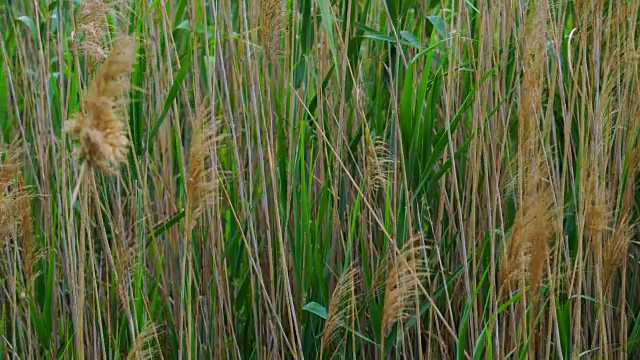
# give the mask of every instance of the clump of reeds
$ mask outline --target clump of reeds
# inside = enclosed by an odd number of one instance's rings
[[[322,335],[321,346],[322,350],[326,350],[330,345],[339,335],[339,329],[345,326],[349,327],[348,321],[355,312],[355,288],[358,281],[358,269],[352,266],[342,274],[331,296],[328,308],[327,318],[325,324]]]
[[[65,128],[79,143],[77,150],[90,166],[98,168],[106,172],[112,172],[116,166],[126,161],[126,156],[128,141],[124,118],[126,102],[124,97],[129,87],[129,78],[135,58],[135,49],[133,37],[121,36],[114,41],[112,49],[107,59],[99,68],[84,100],[84,111],[75,115],[72,119],[66,122]]]

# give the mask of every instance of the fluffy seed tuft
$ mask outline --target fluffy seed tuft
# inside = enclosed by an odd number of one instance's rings
[[[91,167],[95,167],[112,174],[115,167],[126,161],[126,152],[128,143],[124,118],[126,102],[124,96],[129,88],[129,78],[135,57],[135,47],[133,38],[126,36],[115,39],[112,51],[107,59],[100,67],[88,91],[84,104],[85,112],[77,114],[65,124],[66,131],[79,142],[78,151]]]

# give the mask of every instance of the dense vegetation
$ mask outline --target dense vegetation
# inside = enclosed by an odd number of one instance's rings
[[[638,0],[551,1],[407,0],[25,0],[0,3],[0,358],[191,358],[365,358],[495,359],[500,358],[633,358],[640,352],[640,280],[636,227],[640,197],[635,197],[640,133]]]

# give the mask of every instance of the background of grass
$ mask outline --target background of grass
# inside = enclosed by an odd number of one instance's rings
[[[117,33],[126,32],[138,39],[127,122],[131,144],[127,163],[115,176],[95,172],[95,191],[85,191],[71,204],[81,165],[62,124],[81,108],[83,93],[101,59],[86,47],[90,39],[81,30],[91,19],[81,16],[81,8],[97,0],[50,1],[30,0],[1,3],[0,151],[17,137],[24,151],[24,164],[14,179],[28,185],[34,241],[30,244],[15,230],[0,241],[0,356],[8,358],[134,358],[150,356],[201,358],[519,358],[636,357],[640,335],[636,233],[628,228],[637,222],[636,172],[639,126],[638,1],[605,1],[343,0],[133,0],[101,3],[108,11],[92,14],[107,21],[97,28],[97,43],[106,47]],[[209,108],[210,125],[218,122],[221,139],[208,149],[210,176],[218,180],[211,200],[193,228],[185,221],[186,181],[194,118],[202,117],[201,106]],[[77,307],[79,282],[85,284],[81,313]],[[79,335],[74,320],[79,312],[85,326]],[[189,278],[181,303],[181,276]]]

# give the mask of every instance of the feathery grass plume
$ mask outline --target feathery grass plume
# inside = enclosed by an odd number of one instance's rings
[[[160,346],[157,340],[159,335],[158,328],[155,324],[149,324],[144,330],[139,333],[127,356],[127,360],[140,360],[155,359],[160,352]]]
[[[369,189],[373,192],[382,187],[387,183],[389,169],[393,162],[384,140],[380,138],[373,140],[367,132],[366,134],[367,158],[367,167],[365,171],[365,180]]]
[[[120,236],[117,237],[121,238],[116,247],[118,270],[118,281],[116,285],[116,295],[122,306],[126,308],[127,295],[127,291],[129,284],[131,270],[134,266],[135,256],[137,248],[137,244],[131,240],[127,241]]]
[[[500,286],[508,286],[523,276],[534,284],[539,284],[541,279],[547,254],[547,245],[552,233],[551,220],[551,197],[545,191],[526,197],[517,212],[509,241],[503,248],[499,272]]]
[[[10,184],[18,173],[22,164],[21,158],[22,152],[22,148],[20,144],[19,140],[16,139],[9,145],[5,152],[5,157],[0,166],[0,191],[4,191]]]
[[[596,191],[596,186],[597,176],[593,175],[588,178],[587,188],[584,193],[585,201],[585,234],[589,237],[593,238],[608,228],[609,218],[609,214],[607,210],[605,189],[600,189],[600,191]]]
[[[17,228],[20,221],[21,209],[20,205],[23,197],[23,192],[21,187],[10,189],[9,186],[19,174],[20,168],[22,166],[21,155],[21,147],[19,141],[15,140],[9,146],[5,153],[5,157],[0,167],[0,247],[6,244],[10,236],[17,235]]]
[[[106,61],[100,66],[84,100],[85,112],[76,114],[73,118],[65,123],[65,128],[79,143],[77,150],[90,166],[98,168],[108,173],[113,173],[116,166],[126,161],[126,154],[128,142],[124,118],[126,104],[125,95],[129,88],[129,78],[135,58],[135,43],[133,37],[123,36],[114,40],[113,47]]]
[[[83,0],[80,5],[78,15],[78,33],[79,37],[78,46],[83,53],[97,61],[102,61],[106,59],[108,55],[108,50],[105,44],[107,36],[110,32],[108,17],[115,14],[116,18],[122,18],[121,12],[127,5],[125,0]]]
[[[284,26],[284,3],[280,0],[261,0],[260,5],[260,29],[261,41],[265,55],[271,62],[277,54],[278,56],[280,44],[280,36]]]
[[[427,264],[422,258],[421,250],[424,248],[417,245],[415,240],[411,240],[406,243],[391,263],[386,282],[382,320],[382,334],[385,338],[393,324],[408,317],[410,310],[414,307],[417,294],[418,285],[426,278],[427,272]]]
[[[542,0],[533,3],[535,8],[526,24],[525,31],[523,35],[523,71],[519,109],[519,129],[518,133],[519,143],[519,151],[523,152],[522,156],[534,146],[536,138],[538,121],[542,102],[542,78],[546,53],[545,40],[546,42],[546,25],[547,7],[546,0]]]
[[[216,169],[213,169],[213,175],[207,175],[210,171],[207,165],[210,149],[222,138],[216,134],[218,133],[219,121],[210,122],[204,121],[208,116],[208,111],[199,110],[196,118],[192,123],[192,137],[188,162],[186,187],[187,199],[187,211],[189,220],[193,224],[202,212],[205,206],[211,202],[215,193],[214,191],[217,184],[217,174]]]
[[[355,300],[353,296],[358,279],[358,269],[352,266],[342,274],[333,292],[329,303],[327,317],[322,335],[321,346],[322,350],[326,350],[339,335],[339,327],[348,326],[348,320],[354,312]]]
[[[4,247],[8,243],[9,239],[15,232],[15,228],[17,221],[15,214],[15,204],[14,200],[4,194],[5,193],[0,192],[0,247]]]
[[[628,255],[628,248],[633,236],[635,228],[634,224],[630,224],[628,217],[624,216],[614,230],[611,238],[605,245],[603,251],[603,282],[605,289],[605,293],[609,291],[615,273],[624,263]]]

